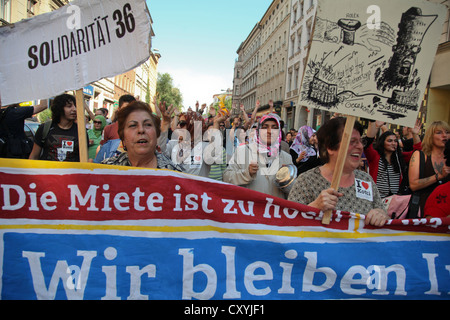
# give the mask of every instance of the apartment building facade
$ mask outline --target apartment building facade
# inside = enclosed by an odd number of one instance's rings
[[[292,0],[290,10],[291,8],[289,32],[289,47],[287,63],[285,102],[287,119],[285,120],[289,128],[298,128],[304,125],[308,125],[313,126],[315,110],[309,109],[304,106],[298,105],[300,87],[307,61],[309,48],[311,43],[311,35],[317,7],[317,0]]]
[[[293,99],[286,99],[287,86],[289,86],[289,92],[293,91],[295,86],[299,86],[299,80],[295,83],[287,81],[295,81],[295,77],[288,77],[288,68],[293,69],[294,63],[293,58],[299,59],[298,55],[293,55],[289,64],[289,53],[294,51],[290,48],[292,34],[297,32],[297,29],[292,27],[291,18],[293,2],[297,4],[298,0],[274,0],[269,7],[262,18],[253,29],[237,51],[238,57],[235,64],[233,103],[243,103],[248,114],[253,111],[257,100],[261,103],[259,114],[267,113],[269,100],[273,100],[275,104],[275,109],[280,115],[287,127],[294,126],[294,106],[297,102],[291,92],[289,96]]]
[[[235,79],[233,97],[233,103],[237,106],[243,104],[245,109],[250,114],[255,107],[257,98],[258,77],[259,63],[260,65],[259,55],[259,51],[261,43],[261,28],[259,24],[256,24],[246,40],[242,43],[237,52],[238,55],[238,59],[235,64]]]
[[[263,107],[262,113],[270,100],[273,100],[276,106],[275,108],[281,115],[284,120],[287,117],[284,102],[286,83],[286,62],[288,54],[288,45],[290,8],[291,0],[274,0],[264,15],[260,22],[261,44],[259,51],[259,58],[258,83],[256,97],[260,102]]]
[[[238,58],[235,60],[234,71],[233,79],[232,100],[232,104],[234,105],[238,105],[238,107],[241,103],[241,99],[242,89],[241,91],[242,79],[241,72],[242,67],[243,53],[242,48],[243,44],[241,44],[238,49],[236,53],[238,54]],[[247,108],[249,108],[248,105]]]
[[[23,19],[31,18],[36,15],[55,10],[69,3],[69,0],[4,0],[0,0],[0,26],[9,24],[17,22]]]
[[[157,78],[157,68],[159,60],[162,56],[158,53],[151,52],[149,60],[148,60],[141,65],[134,69],[135,75],[135,81],[134,96],[139,100],[149,103],[153,110],[155,111],[153,103],[153,98],[156,94]]]
[[[425,102],[426,104],[426,115],[427,123],[431,123],[432,121],[443,120],[450,124],[450,25],[449,21],[450,11],[450,0],[429,0],[429,1],[446,5],[447,11],[446,19],[443,27],[439,46],[434,61],[433,68],[430,76],[428,92]]]

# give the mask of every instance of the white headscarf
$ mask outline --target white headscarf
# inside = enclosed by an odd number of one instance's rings
[[[306,162],[310,157],[318,155],[317,154],[317,152],[315,148],[310,143],[310,138],[314,135],[316,131],[310,127],[308,126],[304,126],[299,129],[299,130],[294,142],[293,143],[291,147],[292,151],[293,149],[299,156],[303,151],[307,151],[305,157],[300,161],[302,162]]]

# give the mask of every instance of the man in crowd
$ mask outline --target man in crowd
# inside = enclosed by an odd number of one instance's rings
[[[33,141],[27,138],[24,129],[24,125],[25,119],[30,118],[35,114],[39,113],[47,108],[47,100],[42,100],[40,104],[36,106],[25,107],[21,107],[17,104],[14,105],[1,107],[0,116],[0,144],[3,148],[0,147],[0,157],[7,158],[28,158],[33,147]],[[1,99],[0,101],[0,107],[1,105]]]
[[[63,161],[72,162],[80,162],[79,152],[78,131],[77,125],[75,122],[77,118],[76,101],[74,96],[67,94],[63,94],[54,98],[51,106],[52,116],[52,120],[41,125],[38,129],[35,136],[34,146],[29,158],[33,160]]]
[[[102,145],[108,142],[106,141],[119,139],[118,130],[118,124],[116,120],[117,119],[113,119],[113,123],[105,127],[103,134],[103,139],[100,144]],[[119,109],[126,106],[130,103],[137,100],[131,95],[124,95],[119,98],[119,105],[118,107]]]

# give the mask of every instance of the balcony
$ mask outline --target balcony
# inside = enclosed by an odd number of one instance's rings
[[[0,18],[0,26],[5,26],[11,24],[9,22],[5,20]]]

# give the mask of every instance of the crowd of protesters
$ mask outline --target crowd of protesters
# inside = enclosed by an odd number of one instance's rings
[[[305,204],[321,210],[340,210],[364,214],[366,223],[381,227],[390,218],[445,217],[450,216],[450,206],[448,176],[450,172],[449,139],[450,128],[446,122],[440,121],[429,124],[422,140],[420,122],[413,128],[404,128],[401,134],[388,130],[386,122],[370,121],[366,132],[358,121],[354,126],[338,191],[331,188],[346,118],[336,115],[317,130],[307,126],[287,131],[283,122],[273,110],[273,102],[269,101],[269,110],[261,116],[257,116],[261,106],[258,101],[250,118],[242,106],[233,108],[232,115],[225,109],[197,105],[183,113],[173,107],[154,101],[155,109],[129,95],[120,97],[119,107],[109,120],[107,109],[96,110],[94,114],[85,106],[88,115],[86,124],[89,161],[103,164],[174,170],[237,185],[274,196]],[[16,105],[2,108],[0,116],[0,157],[55,161],[80,162],[76,105],[73,95],[64,94],[54,98],[51,105],[52,118],[38,127],[33,142],[27,140],[23,132],[24,120],[47,108],[45,101],[35,107],[20,107]],[[391,209],[401,202],[406,202],[405,209]]]

